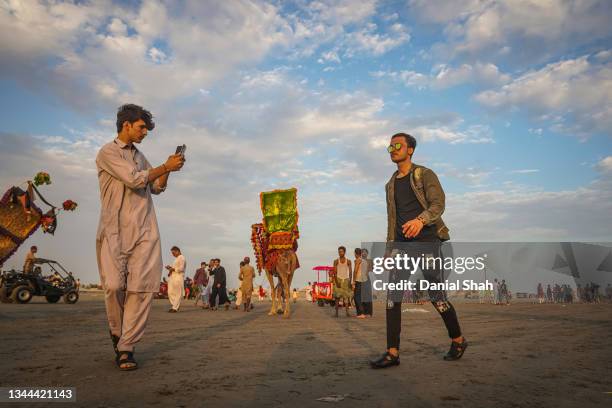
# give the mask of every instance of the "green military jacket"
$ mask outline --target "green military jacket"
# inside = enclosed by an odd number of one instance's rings
[[[424,221],[426,226],[434,224],[436,229],[437,235],[442,241],[450,240],[449,231],[442,219],[441,216],[445,209],[445,195],[441,185],[435,173],[430,169],[413,163],[409,174],[411,186],[417,198],[424,210],[418,217]],[[394,183],[399,171],[395,171],[391,178],[385,187],[387,202],[388,226],[387,241],[394,241],[396,230],[396,216]]]

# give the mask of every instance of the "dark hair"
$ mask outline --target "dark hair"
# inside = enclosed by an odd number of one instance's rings
[[[243,261],[241,261],[240,264],[241,267],[245,265],[245,262]]]
[[[354,253],[359,256],[363,253],[362,252],[361,248],[355,248],[354,252],[356,252]]]
[[[340,246],[339,248],[338,246],[338,250],[344,250],[342,251],[346,252],[346,248],[344,246]]]
[[[206,263],[207,262],[203,261],[202,260],[201,265],[206,265]]]
[[[171,249],[171,251],[176,251],[180,252],[180,248],[176,246],[173,246]]]
[[[416,139],[412,136],[408,134],[404,133],[397,133],[392,136],[391,139],[398,137],[400,137],[404,138],[406,143],[408,147],[415,149],[417,145],[417,143]]]
[[[30,250],[37,250],[37,246],[31,246]]]
[[[116,124],[118,134],[123,129],[123,123],[127,121],[131,124],[141,119],[145,122],[146,128],[150,131],[154,129],[155,125],[153,119],[153,115],[149,111],[138,105],[132,104],[124,104],[118,108],[117,115],[117,120]]]

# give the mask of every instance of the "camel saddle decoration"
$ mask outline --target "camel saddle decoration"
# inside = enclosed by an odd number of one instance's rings
[[[57,216],[61,210],[74,211],[78,204],[71,200],[65,200],[61,209],[49,203],[42,195],[36,187],[45,184],[51,184],[49,173],[39,172],[34,178],[23,183],[25,190],[20,187],[13,186],[6,191],[0,201],[0,266],[13,255],[24,241],[34,234],[38,228],[42,227],[44,233],[54,234],[57,227]],[[44,212],[35,204],[37,198],[51,208]]]

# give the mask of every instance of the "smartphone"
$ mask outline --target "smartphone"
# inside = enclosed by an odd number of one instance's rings
[[[177,146],[175,154],[179,154],[183,156],[184,157],[186,149],[186,145],[184,143],[183,145]]]

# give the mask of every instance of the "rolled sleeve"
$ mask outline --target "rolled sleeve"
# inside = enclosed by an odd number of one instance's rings
[[[101,170],[105,171],[115,178],[119,180],[130,189],[139,189],[144,188],[148,185],[149,169],[139,171],[137,167],[133,164],[124,159],[119,151],[110,148],[106,148],[100,150],[96,159],[96,163]]]
[[[160,184],[160,178],[156,178],[153,182],[149,183],[150,187],[151,193],[157,195],[165,191],[166,187],[161,187]],[[152,165],[151,165],[145,157],[145,165],[148,170],[149,170],[153,169]]]
[[[154,181],[155,182],[150,183],[151,193],[157,195],[158,195],[165,191],[166,188],[159,185],[159,178]]]

